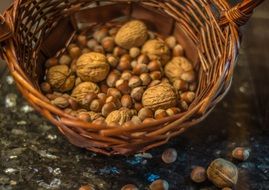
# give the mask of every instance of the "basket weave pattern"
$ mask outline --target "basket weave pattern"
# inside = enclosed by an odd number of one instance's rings
[[[234,69],[240,43],[239,27],[245,24],[250,17],[254,8],[264,0],[245,0],[233,7],[225,0],[111,0],[107,1],[87,0],[15,0],[13,4],[0,18],[0,32],[1,54],[6,61],[19,89],[23,95],[34,108],[50,121],[75,145],[96,152],[108,155],[119,154],[130,154],[141,151],[145,151],[166,143],[172,138],[179,135],[192,126],[202,121],[227,92],[231,84]],[[127,128],[110,128],[81,121],[65,113],[51,104],[49,100],[41,93],[38,85],[44,73],[44,63],[47,58],[53,56],[61,48],[63,52],[81,25],[91,23],[91,27],[121,16],[128,16],[141,19],[145,16],[146,20],[152,23],[157,31],[168,35],[180,28],[181,33],[194,44],[197,60],[196,67],[199,68],[199,83],[195,99],[186,112],[157,121],[139,126],[131,126]]]

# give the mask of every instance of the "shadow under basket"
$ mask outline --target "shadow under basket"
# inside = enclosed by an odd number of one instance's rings
[[[250,17],[254,8],[264,0],[245,0],[233,7],[225,0],[142,0],[113,0],[109,1],[85,0],[30,0],[26,1],[20,0],[15,0],[0,18],[0,31],[1,55],[6,61],[20,91],[30,104],[45,117],[58,127],[61,132],[65,135],[72,144],[99,153],[110,155],[120,154],[125,155],[146,151],[152,148],[165,144],[172,138],[179,135],[192,126],[202,121],[211,111],[227,92],[231,84],[234,69],[240,43],[239,27],[245,24]],[[186,112],[160,120],[142,125],[116,128],[110,128],[85,122],[71,116],[51,104],[49,100],[40,92],[39,83],[44,75],[46,59],[55,55],[59,50],[63,52],[79,30],[90,30],[98,25],[106,23],[118,18],[137,19],[144,21],[149,29],[165,36],[174,35],[178,41],[185,49],[186,55],[194,64],[198,74],[198,86],[195,99]]]

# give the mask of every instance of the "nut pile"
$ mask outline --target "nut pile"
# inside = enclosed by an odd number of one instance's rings
[[[62,109],[67,113],[86,121],[113,126],[119,126],[131,122],[134,124],[139,124],[171,116],[187,110],[189,105],[193,102],[197,83],[195,69],[188,59],[184,57],[184,51],[174,36],[170,36],[165,39],[148,30],[146,25],[142,22],[138,20],[132,20],[122,25],[118,24],[107,24],[95,30],[94,34],[86,34],[82,33],[75,37],[71,44],[67,47],[67,51],[59,57],[53,57],[47,60],[45,65],[46,69],[45,81],[40,85],[43,92],[54,105]]]

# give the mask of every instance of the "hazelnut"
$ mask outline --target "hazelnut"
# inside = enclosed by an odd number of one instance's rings
[[[195,82],[191,82],[193,83],[189,84],[189,90],[194,92],[195,90],[196,92],[197,87],[197,83]]]
[[[95,46],[97,47],[94,47],[93,51],[96,53],[99,53],[104,54],[105,53],[104,50],[103,46],[99,45]]]
[[[112,96],[111,96],[107,97],[105,104],[106,103],[110,103],[111,102],[115,104],[117,108],[118,108],[122,107],[120,99],[117,98]]]
[[[147,118],[153,118],[153,112],[148,108],[144,108],[140,109],[140,111],[138,113],[138,117],[141,118],[139,119],[143,121],[144,120]]]
[[[174,163],[177,159],[177,155],[178,157],[177,151],[173,148],[169,148],[165,150],[162,155],[162,159],[164,163],[169,164]]]
[[[169,49],[163,41],[159,40],[148,40],[144,45],[142,49],[142,53],[146,54],[150,59],[151,60],[160,60],[161,64],[164,65],[169,61],[170,57],[170,53]]]
[[[95,120],[91,123],[96,125],[99,126],[103,126],[103,127],[107,126],[107,122],[106,124],[105,119],[101,119],[99,118]]]
[[[182,100],[189,104],[192,103],[195,98],[195,96],[196,96],[194,92],[185,92],[180,95],[181,99]]]
[[[227,187],[223,188],[221,189],[223,190],[233,190],[231,188]]]
[[[136,60],[132,60],[134,61],[131,61],[131,64],[132,68],[135,68],[138,63]]]
[[[120,79],[121,75],[121,73],[116,70],[112,70],[114,71],[111,71],[106,80],[107,85],[110,87],[115,87],[116,83],[116,81]]]
[[[171,107],[175,107],[177,102],[177,98],[173,88],[171,85],[167,84],[161,84],[154,86],[147,89],[143,95],[142,102],[143,106],[146,107],[147,107],[155,111],[158,109],[167,109]]]
[[[117,45],[126,49],[129,49],[133,47],[139,47],[143,45],[147,39],[148,37],[148,33],[146,25],[142,22],[138,20],[134,20],[128,22],[120,28],[115,37],[115,41]]]
[[[96,99],[92,101],[90,105],[90,110],[96,112],[100,112],[102,108],[103,105],[101,100],[97,99]]]
[[[53,94],[46,94],[46,96],[49,100],[53,100],[57,98],[58,97],[60,97],[56,95],[52,93]]]
[[[71,72],[76,73],[77,68],[76,65],[77,60],[75,59],[71,62],[70,67]]]
[[[236,166],[232,163],[226,160],[220,158],[215,160],[210,164],[210,165],[207,170],[207,175],[209,180],[213,182],[217,187],[221,188],[228,187],[232,187],[236,185],[238,178],[238,171]]]
[[[119,63],[117,67],[118,70],[121,71],[132,69],[131,64],[131,58],[128,54],[124,54],[126,55],[123,55],[120,59]]]
[[[165,67],[165,76],[172,82],[179,79],[183,80],[187,82],[193,82],[194,78],[194,73],[193,68],[191,64],[186,58],[182,57],[174,57]],[[185,68],[188,68],[188,71],[186,72]],[[189,74],[186,74],[187,73]],[[190,76],[191,75],[193,76]]]
[[[201,183],[204,182],[207,178],[206,172],[205,168],[198,166],[197,166],[192,170],[191,175],[192,182],[193,181],[197,183]]]
[[[149,74],[147,73],[143,73],[140,75],[140,79],[141,81],[143,86],[146,86],[150,84],[152,80]]]
[[[128,81],[126,80],[121,79],[117,81],[116,84],[116,88],[123,94],[129,94],[131,90],[131,89],[128,85]]]
[[[145,124],[150,123],[157,121],[153,118],[147,118],[143,120],[144,125]]]
[[[134,105],[134,107],[136,111],[140,111],[143,107],[144,106],[140,103],[136,102]]]
[[[97,45],[98,47],[99,43],[94,39],[90,39],[87,43],[87,45],[90,50],[94,50]]]
[[[180,79],[176,79],[173,83],[173,87],[177,90],[184,91],[188,89],[188,83]]]
[[[157,85],[161,84],[161,81],[159,80],[155,80],[151,82],[148,86],[149,87],[157,86]]]
[[[82,120],[83,121],[87,122],[91,122],[91,118],[89,114],[86,112],[82,112],[78,114],[78,118]]]
[[[123,108],[119,110],[116,110],[112,112],[107,116],[106,121],[109,126],[111,124],[109,123],[115,122],[120,124],[121,125],[128,121],[130,121],[134,115],[135,115],[136,111],[125,108]]]
[[[166,112],[168,116],[172,116],[177,114],[181,112],[182,111],[178,108],[174,107],[175,108],[170,108],[166,110]]]
[[[76,46],[69,49],[69,54],[73,59],[77,59],[80,55],[81,56],[82,53],[79,47]]]
[[[137,125],[141,125],[142,123],[141,119],[137,116],[133,116],[131,120],[133,123],[133,124],[137,126]]]
[[[167,181],[159,179],[151,183],[151,185],[149,187],[150,190],[167,190],[169,189],[169,185]]]
[[[85,47],[87,44],[87,37],[84,35],[79,35],[77,38],[77,40],[79,44],[81,47]]]
[[[182,57],[184,54],[184,50],[182,46],[178,44],[173,48],[173,56],[176,57]]]
[[[181,78],[183,80],[190,83],[193,82],[194,82],[195,78],[195,72],[193,71],[187,71],[189,72],[182,73]]]
[[[92,51],[88,48],[83,48],[82,50],[82,54],[90,53]]]
[[[170,81],[166,78],[164,76],[161,80],[161,83],[168,83],[169,85]]]
[[[89,93],[94,92],[92,93],[98,94],[100,91],[99,87],[95,84],[91,82],[84,82],[80,84],[74,88],[71,95],[80,105],[85,105],[82,103],[84,103],[86,95],[89,95]]]
[[[51,86],[48,82],[43,82],[42,84],[41,82],[40,88],[41,86],[41,90],[45,93],[50,93],[52,91]]]
[[[102,41],[102,45],[103,47],[106,52],[112,52],[114,48],[115,45],[114,40],[112,37],[105,37]]]
[[[147,65],[145,64],[137,64],[133,69],[133,74],[137,75],[141,75],[143,73],[147,73],[149,71]]]
[[[121,79],[126,80],[130,80],[133,75],[132,74],[130,71],[124,71],[121,76]]]
[[[116,110],[117,107],[115,103],[111,102],[108,103],[107,103],[102,107],[102,111],[101,111],[103,116],[107,117],[112,111]]]
[[[162,66],[160,62],[161,61],[155,60],[151,61],[148,65],[148,68],[150,72],[157,71],[161,71],[162,70]]]
[[[118,58],[117,58],[114,56],[111,55],[107,57],[108,62],[110,65],[110,66],[115,68],[115,66],[116,68],[119,62]]]
[[[124,185],[121,189],[122,190],[138,190],[138,189],[135,185],[131,184],[126,184],[128,185]]]
[[[118,30],[118,28],[114,27],[110,29],[109,32],[110,37],[111,36],[115,36],[117,34]]]
[[[142,82],[138,76],[134,76],[132,77],[131,77],[128,84],[130,88],[132,88],[139,87],[142,83]]]
[[[131,58],[135,58],[138,57],[139,53],[140,55],[140,49],[136,47],[132,47],[129,51],[129,53],[131,57]]]
[[[81,190],[95,190],[93,186],[89,185],[84,185],[86,186],[82,186],[78,189]]]
[[[138,87],[134,88],[131,92],[131,97],[136,101],[141,101],[144,91],[143,87]]]
[[[107,94],[103,93],[100,93],[96,96],[101,100],[102,104],[105,104],[107,98]]]
[[[100,82],[106,78],[109,72],[110,67],[105,56],[104,55],[99,53],[92,52],[90,53],[84,54],[78,59],[77,64],[77,75],[84,81]]]
[[[165,42],[170,49],[172,49],[176,46],[177,42],[176,38],[174,36],[170,36],[166,38],[165,41]]]
[[[156,34],[150,31],[148,31],[149,40],[150,38],[151,40],[156,38]]]
[[[52,104],[58,107],[63,109],[68,107],[69,105],[68,99],[63,97],[58,97],[51,101]]]
[[[100,89],[102,93],[107,93],[107,92],[109,88],[106,84],[102,83],[100,85]]]
[[[68,101],[70,105],[70,106],[73,110],[77,110],[78,109],[78,105],[77,101],[73,98],[69,98]]]
[[[106,28],[102,28],[102,29],[95,31],[93,35],[93,38],[99,42],[101,42],[108,34],[108,30]]]
[[[133,101],[130,95],[124,95],[123,97],[122,95],[121,101],[121,105],[124,107],[128,108],[132,108],[133,102]]]
[[[117,46],[118,47],[115,47],[113,51],[113,55],[117,57],[121,57],[123,55],[128,53],[127,50],[126,50],[122,48]]]
[[[70,108],[65,108],[64,111],[65,113],[70,114],[73,110]]]
[[[154,71],[150,73],[150,78],[151,76],[152,80],[160,80],[162,77],[162,73],[159,71]]]
[[[62,55],[59,59],[59,64],[62,65],[69,65],[72,61],[71,57],[68,55]]]
[[[121,93],[118,89],[114,88],[109,88],[107,92],[108,97],[109,96],[112,96],[116,98],[120,99],[122,95],[121,94]]]
[[[50,68],[50,67],[58,65],[58,59],[54,57],[49,59],[48,59],[45,64],[46,68]]]
[[[235,148],[232,152],[232,154],[233,158],[234,158],[240,161],[244,161],[248,159],[250,155],[250,150],[242,147],[239,147]]]
[[[109,127],[114,128],[118,128],[122,126],[118,123],[116,122],[115,122],[111,122],[109,125]]]
[[[55,65],[57,66],[50,67],[47,73],[46,77],[48,82],[51,86],[52,88],[61,92],[65,92],[69,91],[74,87],[75,81],[75,76],[71,74],[71,70],[65,65]]]
[[[162,119],[168,116],[167,112],[165,111],[167,110],[159,109],[157,110],[156,110],[154,115],[155,119],[160,120],[158,119]]]
[[[180,100],[179,103],[179,108],[184,111],[188,110],[189,106],[188,105],[185,101]]]
[[[137,60],[138,64],[148,64],[149,62],[150,61],[148,56],[143,54],[139,56]]]

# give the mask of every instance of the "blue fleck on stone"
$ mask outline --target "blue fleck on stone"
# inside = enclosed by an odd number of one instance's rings
[[[133,157],[133,158],[126,161],[128,163],[132,165],[136,165],[141,164],[141,163],[143,160],[143,158],[141,157]]]
[[[160,177],[160,176],[157,175],[152,173],[147,173],[149,174],[146,174],[147,179],[149,182],[153,182],[161,178]]]
[[[116,167],[107,167],[103,168],[99,170],[101,174],[119,174],[120,172],[118,168]]]

